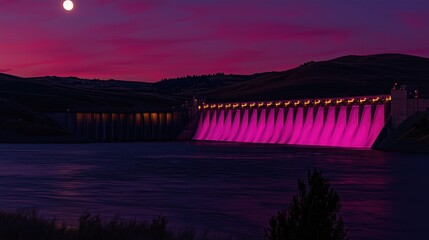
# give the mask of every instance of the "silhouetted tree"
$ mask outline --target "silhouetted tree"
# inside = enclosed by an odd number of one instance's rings
[[[266,240],[341,240],[346,239],[347,230],[345,229],[343,221],[339,213],[342,206],[340,202],[340,196],[331,188],[328,180],[322,176],[321,171],[315,170],[308,173],[307,182],[302,181],[298,181],[298,195],[294,196],[288,210],[280,210],[277,215],[273,216],[269,222],[269,226],[265,233]]]

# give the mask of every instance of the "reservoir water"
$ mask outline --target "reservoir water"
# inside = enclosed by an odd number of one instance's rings
[[[124,218],[150,219],[155,216],[162,215],[168,217],[170,225],[177,228],[190,227],[200,231],[208,230],[213,234],[241,236],[247,239],[262,239],[270,217],[278,210],[287,207],[297,190],[297,180],[306,178],[308,169],[319,168],[339,194],[343,205],[342,214],[351,239],[421,239],[427,237],[429,231],[426,225],[429,220],[429,155],[421,154],[328,148],[301,148],[278,145],[196,142],[160,142],[154,143],[92,144],[0,144],[0,210],[12,210],[19,208],[37,208],[42,215],[75,225],[79,216],[85,210],[109,218],[117,214]]]

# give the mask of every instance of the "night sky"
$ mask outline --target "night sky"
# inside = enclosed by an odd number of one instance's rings
[[[63,0],[0,0],[0,72],[27,77],[51,75],[91,78],[151,81],[186,75],[214,73],[218,72],[248,74],[257,72],[283,70],[297,66],[304,62],[314,60],[325,60],[349,54],[402,53],[429,57],[429,1],[425,0],[271,0],[84,0],[74,0],[75,9],[69,13],[62,8]]]

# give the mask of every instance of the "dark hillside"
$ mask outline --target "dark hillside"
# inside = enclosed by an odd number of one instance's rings
[[[163,96],[155,93],[151,90],[151,84],[147,83],[112,81],[85,80],[73,78],[59,78],[55,77],[33,78],[21,78],[3,74],[0,74],[0,99],[11,101],[25,106],[36,111],[66,111],[66,109],[110,108],[135,108],[140,107],[145,108],[168,107],[180,104],[177,100],[167,96]]]
[[[262,75],[248,81],[225,87],[208,91],[204,93],[209,100],[253,100],[302,98],[348,96],[380,94],[388,94],[394,83],[404,83],[418,87],[424,94],[428,95],[429,91],[429,59],[420,57],[396,54],[385,54],[381,55],[361,56],[347,56],[327,61],[311,63],[287,71]]]

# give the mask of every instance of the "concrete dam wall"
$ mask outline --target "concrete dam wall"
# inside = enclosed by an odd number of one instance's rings
[[[371,148],[384,126],[390,113],[390,96],[366,96],[362,97],[331,99],[294,100],[271,102],[258,102],[207,104],[199,106],[200,114],[199,124],[193,138],[195,140],[242,142],[282,144],[327,146],[361,148]]]
[[[172,111],[168,112],[87,112],[57,113],[51,114],[51,117],[65,129],[78,138],[84,138],[99,142],[124,141],[142,141],[165,140],[174,140],[182,130],[184,126],[188,121],[189,116],[187,111]]]

